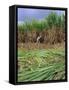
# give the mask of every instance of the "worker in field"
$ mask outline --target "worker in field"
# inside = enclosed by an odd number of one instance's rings
[[[37,43],[40,43],[41,35],[37,37]]]

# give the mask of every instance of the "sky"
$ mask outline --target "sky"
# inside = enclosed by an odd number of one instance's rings
[[[33,19],[40,20],[44,18],[50,14],[51,12],[55,12],[59,15],[66,13],[64,12],[66,11],[58,10],[50,10],[46,9],[48,10],[44,9],[46,10],[40,9],[36,9],[22,8],[18,8],[18,23],[23,23],[27,20],[29,20],[29,21]]]

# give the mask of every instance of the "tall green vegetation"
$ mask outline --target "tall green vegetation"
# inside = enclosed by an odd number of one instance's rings
[[[49,15],[44,18],[45,19],[40,20],[32,19],[30,22],[28,18],[26,20],[23,24],[19,24],[18,27],[18,82],[35,81],[52,80],[64,80],[65,78],[65,51],[64,47],[65,47],[64,41],[65,37],[65,18],[64,14],[60,15],[55,14],[57,13],[51,12]],[[41,41],[40,43],[36,43],[37,41],[37,37],[40,36],[41,36]]]
[[[41,34],[42,37],[43,35],[42,39],[43,37],[44,43],[51,43],[52,44],[64,41],[64,37],[65,23],[65,18],[64,14],[60,15],[55,14],[57,13],[51,12],[49,15],[42,20],[38,20],[34,19],[31,21],[27,21],[20,25],[18,25],[18,41],[23,43],[26,42],[30,42],[28,41],[33,42],[35,42],[37,37],[37,36]]]

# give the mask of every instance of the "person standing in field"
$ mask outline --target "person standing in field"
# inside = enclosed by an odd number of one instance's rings
[[[37,38],[37,47],[40,48],[40,42],[41,36],[40,34]]]

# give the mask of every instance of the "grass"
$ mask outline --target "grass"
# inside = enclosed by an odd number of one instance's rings
[[[65,52],[63,48],[59,48],[47,49],[42,49],[38,50],[40,49],[32,50],[23,50],[19,48],[18,51],[18,82],[34,81],[47,80],[60,80],[65,79],[65,55],[64,51]]]

